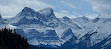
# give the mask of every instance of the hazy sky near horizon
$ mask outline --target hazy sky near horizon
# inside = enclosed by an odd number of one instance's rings
[[[92,18],[99,14],[107,14],[108,12],[111,13],[111,2],[110,4],[111,0],[0,0],[0,12],[4,18],[13,17],[17,15],[17,13],[18,13],[25,7],[29,7],[37,11],[45,8],[49,7],[53,8],[54,11],[56,16],[60,18],[60,17],[67,16],[71,18],[79,17],[84,16],[88,16],[86,17]]]

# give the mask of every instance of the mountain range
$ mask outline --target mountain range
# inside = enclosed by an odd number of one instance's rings
[[[32,45],[36,46],[51,47],[59,47],[61,49],[103,49],[101,48],[106,49],[110,48],[111,44],[111,40],[110,42],[111,36],[110,38],[111,34],[111,18],[98,18],[98,17],[94,19],[91,19],[84,16],[83,17],[73,18],[69,18],[66,16],[65,16],[62,18],[57,18],[54,13],[54,10],[51,8],[47,8],[37,11],[34,10],[34,9],[27,7],[26,7],[14,17],[9,19],[3,19],[1,15],[0,16],[0,24],[1,22],[0,26],[1,28],[6,27],[12,28],[16,29],[16,32],[26,38],[27,38],[29,44]]]

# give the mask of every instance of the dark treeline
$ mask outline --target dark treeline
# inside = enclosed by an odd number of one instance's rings
[[[15,30],[4,28],[5,29],[0,29],[0,49],[54,49],[56,48],[51,48],[39,47],[31,45],[28,44],[27,39],[26,39],[21,36],[19,35],[21,34],[17,34],[16,31],[17,30]]]
[[[30,49],[29,44],[28,45],[27,40],[22,37],[18,34],[16,34],[15,30],[8,29],[4,28],[5,29],[0,29],[0,49]]]

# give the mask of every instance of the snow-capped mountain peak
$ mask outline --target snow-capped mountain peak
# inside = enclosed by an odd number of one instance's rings
[[[53,9],[48,7],[48,8],[43,9],[38,12],[43,16],[50,17],[54,17],[55,19],[55,15]]]
[[[25,13],[30,12],[34,12],[34,10],[29,7],[24,7],[25,8],[21,11],[23,12],[27,12]]]

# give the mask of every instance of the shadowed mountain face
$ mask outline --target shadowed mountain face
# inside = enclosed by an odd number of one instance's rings
[[[61,45],[60,49],[72,49],[77,46],[73,46],[76,44],[77,38],[76,36],[72,36],[71,38],[62,45]]]
[[[90,32],[84,35],[84,36],[79,39],[78,39],[74,37],[73,37],[62,45],[60,48],[62,49],[66,48],[64,49],[110,49],[111,47],[111,40],[110,42],[111,38],[111,35],[107,36],[109,37],[104,38],[104,40],[102,40],[99,42],[95,44],[93,43],[95,45],[92,45],[91,41],[92,43],[91,38],[94,34],[97,34],[99,32],[94,32],[92,33]]]
[[[0,22],[2,22],[2,17],[0,13]]]
[[[1,13],[0,15],[0,21],[2,18]]]
[[[61,38],[66,41],[70,39],[74,34],[75,33],[73,33],[71,28],[68,29],[63,33]]]
[[[110,49],[111,47],[111,35],[110,35],[102,41],[91,47],[91,49]]]

